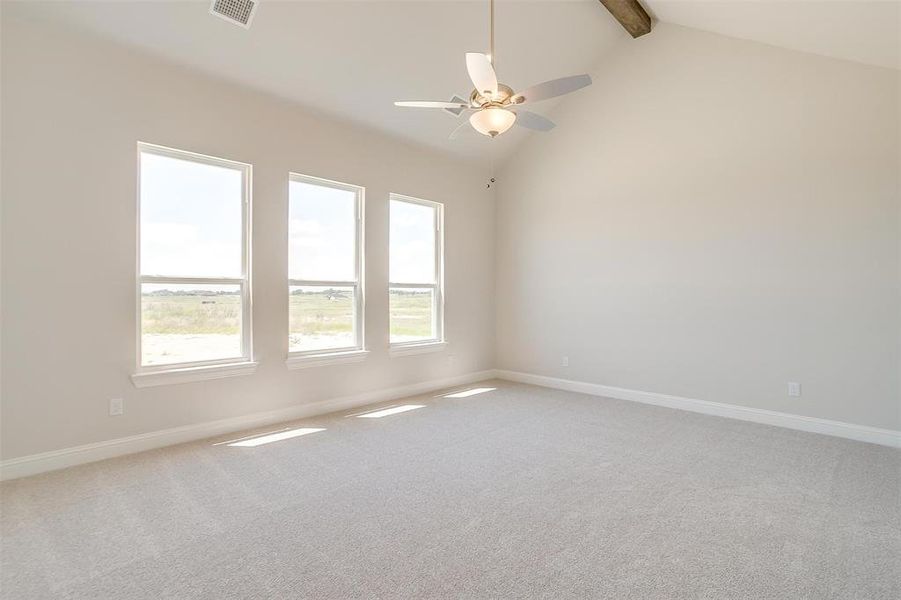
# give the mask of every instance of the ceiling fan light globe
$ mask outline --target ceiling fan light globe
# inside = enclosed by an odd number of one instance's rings
[[[513,125],[516,119],[516,114],[503,108],[493,107],[488,107],[473,113],[470,117],[470,123],[477,132],[490,137],[495,137],[509,130]]]

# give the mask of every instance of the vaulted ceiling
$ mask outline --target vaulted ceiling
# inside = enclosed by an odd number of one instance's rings
[[[724,35],[773,45],[785,48],[873,65],[901,69],[901,1],[897,0],[642,0],[658,20]]]
[[[209,15],[209,1],[119,0],[66,2],[3,2],[4,14],[53,21],[132,46],[163,58],[400,137],[464,157],[491,157],[500,162],[529,132],[515,129],[493,141],[476,135],[452,141],[447,137],[460,121],[442,111],[402,109],[393,106],[394,99],[448,100],[454,93],[467,97],[471,87],[465,72],[464,52],[486,51],[488,40],[488,1],[293,1],[261,0],[251,28],[246,30]],[[895,1],[773,0],[645,0],[641,2],[656,19],[732,36],[880,66],[899,68],[899,3]],[[635,43],[597,0],[498,0],[496,15],[496,64],[500,79],[515,88],[566,75],[592,71],[617,43]],[[564,99],[534,106],[535,112],[547,112]]]

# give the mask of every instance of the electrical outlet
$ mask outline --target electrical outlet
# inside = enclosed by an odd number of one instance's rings
[[[109,416],[118,416],[124,414],[124,400],[121,398],[114,398],[109,401]]]
[[[568,356],[563,356],[561,359],[561,366],[564,367],[568,367],[569,365],[569,360]]]
[[[801,397],[801,384],[798,382],[788,382],[787,386],[788,392],[788,396],[793,397]]]

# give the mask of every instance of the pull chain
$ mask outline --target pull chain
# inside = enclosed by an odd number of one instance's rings
[[[489,176],[487,185],[487,189],[492,189],[496,181],[495,173],[496,144],[494,138],[489,141]]]

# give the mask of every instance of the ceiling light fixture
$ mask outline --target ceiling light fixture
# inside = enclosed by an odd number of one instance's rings
[[[515,122],[516,118],[516,114],[510,111],[500,107],[489,106],[478,111],[471,115],[469,121],[473,128],[482,134],[492,138],[509,130]]]
[[[421,108],[440,108],[459,114],[465,111],[474,111],[467,123],[463,123],[449,135],[453,139],[471,127],[479,133],[493,138],[507,131],[515,124],[537,131],[548,131],[556,126],[553,122],[540,115],[520,108],[524,103],[540,101],[570,93],[591,84],[591,78],[587,75],[579,75],[547,81],[531,87],[520,93],[515,93],[509,86],[498,82],[495,70],[494,23],[494,0],[490,0],[489,30],[489,54],[475,53],[466,53],[466,65],[469,76],[475,87],[468,100],[446,102],[416,101],[395,102],[395,106]]]

